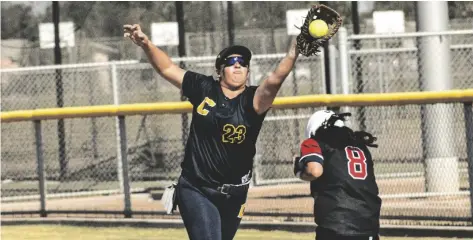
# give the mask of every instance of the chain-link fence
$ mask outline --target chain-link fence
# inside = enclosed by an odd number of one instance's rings
[[[97,105],[180,101],[180,91],[160,77],[149,64],[130,62],[119,62],[115,63],[89,64],[56,67],[37,67],[2,71],[2,111],[57,107],[57,98],[55,89],[58,73],[62,76],[62,96],[64,107]],[[112,181],[117,181],[116,158],[116,134],[114,118],[91,118],[87,119],[64,119],[64,152],[58,151],[59,147],[57,121],[48,121],[43,124],[43,135],[47,178],[59,185],[47,189],[52,193],[116,189],[120,186]],[[173,179],[179,172],[179,163],[184,151],[183,131],[187,130],[188,126],[182,126],[182,115],[148,115],[127,118],[127,130],[129,141],[130,174],[132,179],[143,180],[152,180]],[[20,122],[9,124],[2,124],[2,178],[8,182],[25,182],[36,178],[36,159],[34,135],[31,122]],[[324,85],[323,62],[321,57],[299,58],[296,67],[280,92],[279,96],[288,96],[300,94],[321,93],[325,91]],[[273,70],[284,54],[254,56],[251,65],[250,83],[257,84]],[[215,58],[184,58],[185,68],[211,76]],[[4,185],[2,197],[23,196],[36,192],[37,187],[34,181],[28,186],[29,191],[15,191],[15,185]],[[23,166],[32,168],[26,170]]]
[[[402,37],[391,37],[375,36],[368,38],[351,38],[349,43],[352,47],[349,52],[350,56],[350,63],[351,76],[356,80],[352,86],[352,93],[387,92],[422,91],[426,89],[426,84],[423,80],[423,75],[429,70],[426,61],[430,58],[445,58],[446,66],[436,66],[451,72],[451,78],[447,79],[439,79],[439,81],[448,81],[448,87],[454,89],[460,89],[471,88],[473,85],[473,80],[471,77],[473,74],[473,38],[471,32],[465,34],[443,34],[428,36],[422,36],[422,34],[413,34]],[[447,54],[441,49],[437,48],[430,48],[428,58],[422,58],[418,50],[429,43],[432,39],[443,42],[446,46],[450,48]]]
[[[465,133],[465,120],[462,103],[448,104],[365,107],[348,108],[358,117],[363,112],[363,128],[378,137],[380,148],[373,150],[376,171],[383,201],[382,219],[401,218],[432,220],[439,219],[451,221],[461,220],[464,225],[471,216],[470,210]],[[132,62],[111,62],[107,63],[55,66],[1,71],[2,111],[55,107],[59,104],[56,89],[59,78],[62,85],[62,97],[65,107],[169,101],[180,101],[180,92],[156,74],[149,64]],[[60,151],[58,120],[43,121],[42,131],[47,192],[49,196],[74,196],[73,201],[82,204],[70,204],[69,198],[48,199],[47,209],[54,211],[64,210],[78,213],[86,211],[123,211],[124,201],[119,195],[78,199],[77,195],[120,192],[117,152],[117,123],[115,117],[64,119],[64,152]],[[250,192],[247,211],[250,218],[275,218],[311,221],[312,201],[308,194],[309,186],[292,178],[291,159],[297,153],[307,119],[317,108],[271,110],[267,117],[259,138],[255,160],[256,186]],[[178,177],[184,152],[185,132],[190,122],[184,120],[183,115],[165,114],[126,117],[126,124],[130,182],[133,193],[160,187]],[[419,64],[416,45],[406,45],[405,40],[394,37],[371,40],[360,40],[360,48],[351,47],[346,55],[350,60],[344,69],[341,65],[339,71],[348,70],[350,92],[402,92],[423,90],[421,82],[422,70]],[[2,123],[2,211],[38,211],[37,202],[23,203],[20,198],[37,199],[39,190],[36,163],[35,131],[31,122]],[[309,58],[300,57],[294,69],[286,80],[278,96],[287,96],[326,93],[323,55]],[[453,88],[473,88],[472,32],[463,37],[450,35],[450,69]],[[251,64],[250,83],[257,84],[273,70],[284,54],[255,55]],[[188,69],[209,75],[213,74],[214,57],[176,59]],[[428,188],[436,185],[430,176],[447,172],[458,185],[450,185],[455,189],[446,194],[430,194]],[[163,213],[160,203],[148,201],[148,194],[133,194],[132,211],[139,212]],[[448,158],[451,168],[435,168],[435,162],[426,161],[437,156],[439,151],[451,154],[437,157]],[[340,74],[335,80],[339,94],[345,87]],[[444,142],[435,154],[427,147]],[[437,108],[449,114],[434,118]],[[358,125],[361,118],[355,118],[354,124]],[[349,46],[355,39],[348,39]],[[337,58],[337,64],[341,57],[333,54]],[[361,78],[362,84],[356,85]]]
[[[385,113],[366,120],[366,130],[376,136],[380,147],[372,150],[377,180],[383,202],[381,219],[385,223],[398,223],[419,224],[408,220],[442,220],[441,224],[469,224],[470,210],[464,107],[460,102],[442,106],[453,110],[452,119],[436,118],[436,122],[451,122],[443,131],[432,137],[438,138],[446,131],[452,132],[449,145],[443,145],[438,152],[455,152],[454,156],[442,156],[449,164],[436,165],[426,161],[425,142],[432,139],[425,139],[422,124],[426,119],[421,112],[432,105],[414,105],[379,107],[365,107],[372,112]],[[67,128],[66,136],[70,135],[73,140],[68,139],[68,171],[66,177],[59,181],[59,167],[57,154],[56,121],[43,121],[43,135],[47,193],[50,198],[47,202],[48,211],[60,213],[67,212],[73,216],[86,212],[100,214],[120,213],[124,207],[123,197],[111,193],[118,193],[121,185],[118,179],[116,151],[115,118],[96,118],[98,129],[94,138],[92,131],[82,128]],[[248,220],[311,221],[312,200],[309,194],[309,185],[293,179],[291,157],[299,151],[298,146],[303,137],[303,127],[299,126],[295,119],[301,120],[301,126],[316,108],[301,108],[297,109],[277,109],[270,113],[263,127],[258,144],[258,159],[256,163],[256,185],[250,191],[247,210]],[[149,194],[139,194],[147,189],[159,188],[178,177],[180,162],[183,156],[183,146],[180,137],[180,116],[176,114],[127,117],[128,153],[129,172],[132,191],[132,209],[136,217],[146,213],[158,215],[164,211],[158,201],[149,201]],[[2,195],[4,212],[15,211],[24,212],[38,210],[37,202],[24,202],[20,199],[39,193],[36,171],[36,156],[31,123],[3,123],[2,132],[11,139],[2,138]],[[91,119],[67,119],[66,125],[91,125]],[[427,187],[437,185],[437,181],[448,184],[447,192],[437,192]],[[13,139],[20,142],[21,146],[4,144]],[[5,149],[22,149],[15,155]],[[87,145],[74,139],[90,139]],[[94,197],[78,198],[86,194]],[[81,149],[72,149],[80,143]],[[110,195],[97,197],[98,193]],[[93,143],[98,151],[94,154]],[[406,115],[397,115],[400,110]],[[15,136],[7,131],[19,133]]]
[[[465,121],[463,113],[464,108],[463,104],[444,104],[442,108],[451,108],[453,115],[434,118],[433,123],[446,123],[441,130],[425,139],[425,127],[422,122],[428,121],[422,111],[434,105],[419,105],[364,107],[370,114],[365,121],[366,130],[378,138],[379,148],[371,149],[375,165],[375,173],[383,202],[381,215],[382,223],[390,223],[419,224],[421,219],[426,222],[430,220],[443,220],[443,224],[464,224],[471,219],[469,192]],[[271,216],[280,220],[309,221],[313,205],[312,199],[308,196],[309,188],[308,184],[287,181],[292,177],[292,157],[299,152],[298,145],[303,138],[303,130],[308,117],[315,109],[298,109],[299,117],[295,116],[292,109],[274,111],[268,116],[261,132],[258,148],[259,150],[257,180],[269,186],[257,188],[250,199],[247,210],[249,216]],[[437,153],[455,153],[451,155],[441,155],[443,163],[439,164],[424,158],[429,154],[425,148],[426,142],[440,140],[446,136],[450,136],[445,145],[438,149]],[[269,187],[273,184],[286,183],[275,187]],[[351,112],[357,112],[359,108],[351,108]],[[299,127],[295,119],[302,119]]]

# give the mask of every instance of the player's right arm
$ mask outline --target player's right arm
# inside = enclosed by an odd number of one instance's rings
[[[311,181],[315,180],[320,177],[323,173],[323,164],[324,160],[321,149],[318,143],[313,139],[310,138],[303,141],[300,148],[301,149],[301,153],[300,157],[296,157],[294,160],[294,174],[299,178],[306,181]]]
[[[320,163],[316,162],[308,162],[304,172],[301,174],[300,179],[301,179],[305,181],[311,181],[315,180],[321,176],[323,172],[323,167]]]
[[[149,61],[158,74],[175,86],[181,89],[183,80],[185,75],[186,71],[177,65],[173,63],[168,55],[163,51],[154,45],[149,39],[147,35],[142,32],[140,27],[137,23],[132,25],[124,25],[124,37],[129,37],[134,43],[142,48],[146,54]]]

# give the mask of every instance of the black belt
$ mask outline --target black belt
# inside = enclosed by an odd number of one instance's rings
[[[237,184],[239,185],[231,184],[222,184],[224,185],[211,184],[195,178],[191,176],[189,176],[183,172],[181,176],[183,176],[189,183],[194,184],[196,185],[194,186],[199,186],[213,189],[221,193],[226,194],[237,196],[241,196],[247,194],[249,188],[250,182],[249,180],[247,184]]]
[[[246,194],[247,194],[249,187],[249,183],[247,184],[239,185],[227,184],[223,184],[223,185],[216,188],[215,189],[220,192],[224,194],[239,196]]]

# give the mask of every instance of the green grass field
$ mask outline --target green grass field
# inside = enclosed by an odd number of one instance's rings
[[[187,235],[184,229],[161,229],[143,228],[121,227],[84,227],[66,226],[44,225],[25,225],[21,226],[1,226],[1,239],[4,240],[126,240],[169,240],[174,239],[179,240],[188,239]],[[301,240],[312,240],[316,237],[314,233],[296,233],[281,231],[263,231],[240,229],[236,235],[235,240],[263,240],[261,239],[280,240],[296,239]],[[436,238],[382,237],[383,240],[446,240],[455,238]]]

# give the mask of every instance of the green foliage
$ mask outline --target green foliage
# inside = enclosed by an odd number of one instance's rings
[[[473,2],[469,1],[470,2],[462,1],[449,1],[448,4],[449,16],[451,19],[454,18],[472,18],[473,16]]]
[[[2,4],[1,11],[1,39],[11,39],[15,38],[20,39],[27,39],[33,41],[37,40],[38,36],[38,28],[36,24],[36,19],[32,13],[32,7],[30,6],[15,4],[8,5]]]
[[[176,21],[175,2],[168,1],[144,2],[125,1],[121,2],[97,1],[90,2],[86,1],[60,2],[60,21],[74,21],[77,31],[82,30],[85,37],[93,38],[100,37],[117,37],[122,35],[122,25],[128,23],[138,23],[142,25],[144,31],[149,33],[151,22]],[[307,9],[312,5],[320,2],[248,2],[233,2],[235,29],[249,29],[260,28],[264,29],[285,28],[286,11],[290,9]],[[52,22],[52,9],[50,5],[44,13],[34,16],[31,6],[18,3],[12,2],[1,6],[1,28],[2,39],[21,38],[37,41],[38,37],[38,22]],[[226,30],[227,2],[208,2],[192,1],[184,2],[185,22],[185,29],[192,32]],[[407,20],[415,20],[415,11],[416,3],[411,1],[403,2],[375,1],[374,10],[403,10]],[[460,18],[473,17],[473,2],[468,2],[448,2],[450,18]],[[343,18],[345,24],[351,23],[351,2],[344,2],[337,1],[326,3],[331,7],[337,10]],[[360,16],[364,18],[370,18],[373,14],[369,12]]]

